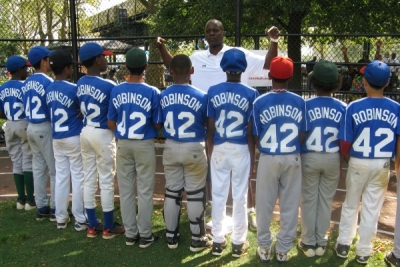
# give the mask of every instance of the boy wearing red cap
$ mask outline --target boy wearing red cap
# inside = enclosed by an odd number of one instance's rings
[[[375,60],[367,65],[364,71],[364,85],[368,97],[353,101],[347,107],[344,118],[342,119],[338,136],[340,140],[341,152],[348,163],[348,170],[346,178],[346,197],[342,207],[339,234],[335,248],[337,256],[341,258],[347,258],[349,250],[357,231],[358,213],[361,199],[360,221],[358,229],[359,238],[356,244],[356,261],[361,264],[367,264],[372,248],[372,241],[377,231],[377,224],[380,211],[384,201],[390,174],[390,160],[395,156],[396,140],[400,134],[400,126],[398,122],[398,117],[400,113],[400,106],[397,102],[383,96],[384,88],[388,86],[390,77],[390,69],[385,63]],[[396,171],[398,167],[399,157],[396,157]]]
[[[271,258],[273,237],[270,231],[270,225],[275,204],[278,196],[281,214],[280,223],[280,231],[277,235],[276,250],[276,257],[279,263],[287,261],[287,253],[292,248],[296,233],[298,218],[298,211],[301,189],[300,133],[305,132],[305,101],[296,94],[287,91],[288,82],[293,74],[293,63],[290,58],[279,56],[272,59],[269,76],[272,81],[273,90],[257,98],[254,103],[253,110],[254,116],[253,133],[260,152],[257,174],[256,195],[257,225],[258,225],[257,238],[258,245],[257,254],[262,262],[269,262]]]
[[[34,184],[32,170],[32,153],[28,143],[26,131],[28,124],[24,111],[22,86],[24,85],[24,81],[27,77],[27,68],[32,65],[25,58],[15,55],[7,58],[6,67],[11,75],[11,79],[0,86],[0,117],[7,119],[5,130],[5,136],[7,148],[13,163],[13,172],[14,180],[18,195],[16,208],[19,209],[31,210],[36,208],[33,192],[34,188]]]
[[[227,76],[227,81],[210,87],[208,93],[209,97],[207,114],[208,118],[207,138],[208,154],[210,161],[211,178],[213,183],[212,192],[213,205],[212,214],[213,227],[212,232],[214,239],[212,255],[220,256],[227,244],[224,235],[223,224],[226,214],[226,203],[229,191],[229,186],[232,180],[233,218],[233,232],[231,236],[232,246],[232,256],[239,257],[248,250],[249,244],[247,240],[247,202],[248,182],[254,161],[255,146],[252,134],[252,105],[258,94],[256,90],[241,83],[241,74],[247,69],[247,62],[244,52],[236,48],[232,48],[224,53],[220,65]]]

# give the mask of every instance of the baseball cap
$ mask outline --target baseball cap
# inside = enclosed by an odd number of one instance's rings
[[[28,59],[31,64],[34,65],[44,58],[48,57],[52,51],[51,51],[46,48],[42,46],[34,46],[28,53]]]
[[[81,62],[83,62],[89,59],[96,57],[100,55],[113,55],[113,52],[105,50],[99,44],[91,42],[92,43],[87,43],[82,46],[79,50],[79,57]]]
[[[367,81],[373,85],[380,87],[383,87],[389,81],[390,75],[390,70],[386,63],[385,63],[381,61],[375,60],[373,61],[367,65],[364,71],[364,77]]]
[[[26,59],[22,57],[17,55],[13,55],[8,58],[6,62],[6,67],[9,72],[17,71],[25,66],[31,66],[30,62],[26,60]]]
[[[289,58],[284,56],[277,56],[272,59],[269,72],[272,77],[278,79],[289,79],[293,74],[293,63],[292,59]]]
[[[311,76],[318,81],[324,83],[328,84],[333,83],[337,81],[339,75],[338,70],[335,64],[329,61],[324,60],[320,60],[322,61],[319,61],[315,64],[312,72],[310,72],[309,76]]]
[[[67,66],[74,63],[78,63],[77,62],[73,60],[71,53],[67,50],[63,49],[62,49],[54,51],[50,54],[49,59],[50,63],[50,67],[60,67]]]
[[[238,49],[234,48],[233,48],[224,52],[220,65],[223,71],[236,72],[243,72],[246,70],[247,66],[246,56],[245,56],[244,52]]]
[[[139,68],[145,66],[147,63],[147,59],[145,51],[139,48],[131,48],[126,54],[126,65],[131,68]]]

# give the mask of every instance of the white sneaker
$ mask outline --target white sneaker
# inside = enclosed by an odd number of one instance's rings
[[[16,206],[17,210],[21,210],[25,208],[25,204],[22,204],[17,201]]]
[[[315,254],[318,256],[323,256],[325,252],[326,247],[325,246],[321,246],[317,245],[317,247],[315,251]]]
[[[261,262],[266,263],[270,262],[272,253],[272,247],[265,249],[258,247],[257,250],[257,255],[258,255]]]
[[[70,220],[69,216],[68,218],[65,222],[59,223],[57,221],[57,229],[63,229],[67,228],[68,223]]]
[[[277,252],[276,253],[276,257],[277,261],[281,263],[286,262],[288,257],[287,258],[287,253]]]
[[[24,209],[27,211],[32,210],[37,208],[36,203],[34,201],[32,202],[27,201],[25,204]]]

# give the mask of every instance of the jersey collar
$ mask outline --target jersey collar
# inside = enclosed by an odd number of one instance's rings
[[[224,44],[223,45],[223,46],[221,50],[219,51],[217,55],[214,55],[210,53],[210,49],[207,49],[207,57],[216,56],[223,55],[224,53],[225,52],[231,48],[231,47]]]

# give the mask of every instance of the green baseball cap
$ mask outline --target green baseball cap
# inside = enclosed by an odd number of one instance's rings
[[[333,83],[337,81],[339,75],[337,66],[333,63],[329,61],[323,60],[316,62],[315,64],[312,72],[310,72],[309,76],[313,76],[312,77],[320,82],[328,84]]]
[[[139,68],[145,66],[147,63],[147,59],[145,51],[141,49],[137,48],[131,48],[126,54],[126,65],[131,68]]]

